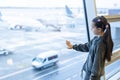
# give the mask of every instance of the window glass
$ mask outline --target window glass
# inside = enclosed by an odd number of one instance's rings
[[[95,0],[96,2],[97,11],[97,15],[120,15],[120,0]]]
[[[34,60],[32,61],[43,62],[44,59],[43,58],[39,58],[37,57],[33,59]]]
[[[96,1],[96,5],[97,15],[101,16],[99,15],[105,15],[106,17],[106,15],[110,17],[111,16],[113,16],[120,15],[120,0],[94,0]],[[120,46],[120,36],[118,35],[120,31],[120,24],[119,26],[120,22],[120,21],[116,21],[118,22],[110,22],[111,26],[111,32],[114,43],[114,49],[116,49],[120,47],[119,44]]]
[[[58,56],[59,55],[55,55],[47,58],[49,59],[47,60],[52,60],[57,58]]]
[[[45,52],[51,50],[56,50],[61,51],[62,56],[64,57],[64,53],[68,51],[65,41],[67,40],[71,41],[72,44],[79,43],[84,43],[88,41],[84,17],[83,6],[83,0],[0,0],[0,34],[0,48],[7,49],[5,50],[11,51],[14,53],[4,59],[3,58],[5,57],[2,57],[0,64],[3,69],[6,65],[9,71],[5,72],[6,71],[0,71],[5,73],[13,71],[15,70],[11,70],[11,68],[16,70],[21,69],[21,68],[17,67],[13,67],[16,66],[23,66],[22,68],[23,68],[30,66],[31,62],[31,59],[37,55],[43,52]],[[10,64],[12,64],[12,59],[14,63],[13,66],[3,63],[10,58],[11,62]]]
[[[54,49],[59,48],[57,47],[56,46],[57,44],[61,45],[59,47],[60,48],[65,48],[65,43],[63,43],[66,39],[67,39],[73,42],[86,42],[87,40],[87,36],[86,27],[84,23],[85,22],[84,17],[83,7],[82,0],[74,0],[76,1],[70,0],[50,0],[52,1],[46,0],[11,0],[1,0],[0,3],[0,11],[2,16],[1,16],[4,22],[5,22],[9,25],[4,27],[12,31],[9,32],[15,35],[8,35],[11,36],[9,40],[10,40],[9,43],[13,42],[13,41],[10,41],[19,36],[18,41],[19,39],[20,40],[16,45],[20,43],[21,41],[24,46],[27,42],[26,43],[26,39],[30,44],[33,40],[34,39],[36,43],[40,40],[39,44],[44,43],[50,43],[54,41],[55,42],[50,45],[52,49],[54,47]],[[8,38],[7,33],[3,34]],[[62,42],[62,44],[57,43],[59,42],[57,41]],[[16,38],[16,40],[14,40],[14,44],[17,40]],[[4,39],[3,41],[5,41]],[[5,45],[7,45],[6,43]],[[62,45],[64,44],[64,46]],[[48,49],[50,49],[49,47]],[[24,35],[25,34],[27,35]]]

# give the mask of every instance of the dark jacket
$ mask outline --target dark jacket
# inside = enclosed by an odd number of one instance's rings
[[[105,60],[106,46],[105,42],[104,41],[103,37],[97,37],[97,36],[93,38],[90,42],[83,44],[76,45],[78,44],[74,45],[73,44],[73,49],[78,50],[76,51],[89,52],[87,59],[83,67],[83,69],[86,73],[90,74],[90,77],[92,78],[96,78],[96,79],[90,79],[93,80],[100,80],[98,79],[97,78],[98,78],[102,75],[104,74],[104,70]]]

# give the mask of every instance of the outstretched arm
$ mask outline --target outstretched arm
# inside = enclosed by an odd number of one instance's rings
[[[88,52],[89,51],[89,47],[90,47],[89,43],[82,44],[76,45],[78,44],[72,45],[72,43],[70,41],[66,40],[66,44],[68,48],[69,49],[73,49],[77,51]]]

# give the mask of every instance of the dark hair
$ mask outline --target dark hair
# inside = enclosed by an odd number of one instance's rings
[[[103,35],[104,39],[104,42],[105,40],[107,50],[106,51],[105,58],[107,61],[111,61],[111,59],[113,47],[114,44],[113,43],[111,35],[111,29],[110,25],[107,20],[104,16],[99,16],[95,17],[92,21],[96,24],[94,25],[98,28],[102,28],[104,32],[104,37]]]
[[[103,20],[101,16],[98,16],[96,17],[91,21],[94,22],[96,27],[98,28],[102,28],[103,32],[106,28],[106,24]]]

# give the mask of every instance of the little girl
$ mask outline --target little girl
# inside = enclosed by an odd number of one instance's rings
[[[104,73],[105,67],[105,60],[110,61],[111,59],[112,52],[113,46],[113,42],[111,36],[111,30],[110,25],[107,21],[107,19],[103,16],[97,16],[99,17],[95,17],[92,21],[92,25],[91,28],[92,32],[96,35],[95,36],[91,41],[84,44],[78,44],[72,45],[70,41],[66,40],[66,43],[68,47],[68,49],[73,49],[79,51],[85,52],[89,52],[88,56],[85,63],[84,62],[83,70],[84,74],[85,72],[83,80],[101,80],[101,77],[104,75],[105,71]]]

